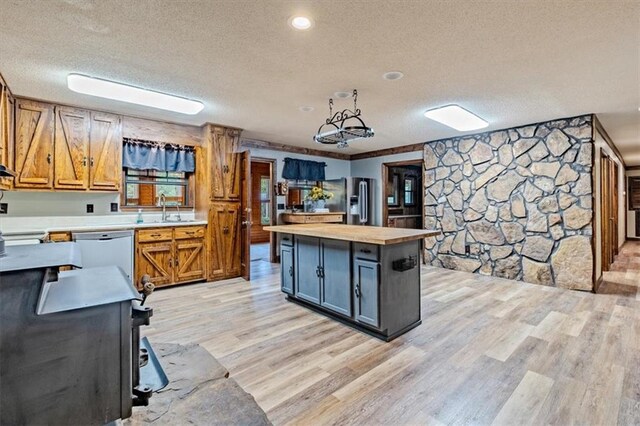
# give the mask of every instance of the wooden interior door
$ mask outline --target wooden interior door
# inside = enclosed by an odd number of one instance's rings
[[[174,266],[176,277],[176,282],[185,282],[199,280],[205,278],[205,263],[204,258],[205,252],[203,239],[186,239],[175,241],[175,261]]]
[[[13,183],[16,188],[31,188],[50,189],[53,185],[54,121],[54,106],[49,104],[20,99],[16,105],[15,154],[15,167],[17,175]]]
[[[120,189],[122,176],[122,129],[120,116],[111,114],[96,112],[91,112],[90,150],[90,188],[96,190],[109,190],[116,191]]]
[[[162,242],[138,242],[136,265],[136,284],[140,284],[142,276],[146,274],[150,276],[152,283],[157,286],[161,286],[173,283],[173,243],[171,240]]]
[[[54,187],[61,189],[87,189],[89,181],[88,164],[90,128],[90,111],[69,107],[56,107],[55,140],[55,163],[54,168],[55,174]]]
[[[612,264],[617,253],[618,227],[618,205],[617,182],[618,166],[605,152],[601,150],[601,158],[600,163],[601,169],[600,192],[601,198],[600,202],[601,242],[601,254],[602,272],[609,271]]]
[[[262,218],[262,211],[263,205],[267,206],[270,220],[273,215],[272,211],[273,195],[272,163],[252,160],[251,165],[251,216],[252,220],[251,235],[251,244],[270,242],[270,232],[263,229]],[[262,182],[265,178],[269,180],[267,199],[263,198],[262,187]]]
[[[252,184],[250,151],[248,150],[239,154],[240,158],[241,170],[240,169],[241,179],[240,184],[242,197],[241,198],[241,257],[240,261],[241,271],[241,276],[248,281],[250,280],[251,258],[250,250],[251,246],[252,213]]]

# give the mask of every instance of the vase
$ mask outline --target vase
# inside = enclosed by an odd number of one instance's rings
[[[321,209],[325,208],[326,201],[324,200],[316,200],[314,206],[315,209]]]

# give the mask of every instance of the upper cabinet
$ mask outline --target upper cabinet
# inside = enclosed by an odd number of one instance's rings
[[[89,170],[88,166],[89,156],[90,121],[90,112],[86,110],[67,107],[56,107],[55,136],[55,163],[54,167],[55,173],[54,187],[58,189],[87,189],[89,178]]]
[[[121,188],[122,170],[122,126],[120,116],[105,113],[95,112],[91,112],[91,119],[90,146],[90,183],[89,188],[93,190],[110,190],[117,191]]]
[[[54,105],[27,100],[18,99],[16,105],[15,154],[15,168],[16,176],[13,183],[16,188],[26,188],[49,189],[53,187],[54,124]]]
[[[8,87],[0,75],[0,164],[13,171],[13,162],[14,130],[14,99]],[[13,179],[9,178],[0,178],[0,189],[10,189],[12,186]]]
[[[240,130],[227,128],[216,126],[211,126],[211,139],[209,149],[209,153],[210,171],[211,199],[220,201],[229,200],[239,200],[240,196],[240,157],[237,153],[239,145],[240,134]]]
[[[19,99],[16,108],[15,166],[17,175],[14,184],[16,188],[119,191],[121,186],[122,166],[122,128],[120,116],[70,107],[60,106]]]

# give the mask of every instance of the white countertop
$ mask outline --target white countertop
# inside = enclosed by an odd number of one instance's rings
[[[184,221],[178,221],[162,222],[159,214],[143,214],[144,223],[136,223],[137,216],[133,214],[119,215],[92,216],[26,217],[8,217],[0,219],[0,227],[4,237],[15,237],[29,235],[37,236],[54,232],[71,232],[121,230],[145,228],[186,226],[207,225],[207,220],[195,220],[192,213],[183,215]]]

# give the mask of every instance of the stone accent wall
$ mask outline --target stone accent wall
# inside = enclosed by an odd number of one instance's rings
[[[428,143],[424,147],[425,181],[425,228],[442,230],[441,236],[427,238],[425,254],[428,262],[436,266],[566,288],[591,290],[593,262],[592,245],[592,162],[593,150],[592,119],[590,115]]]

